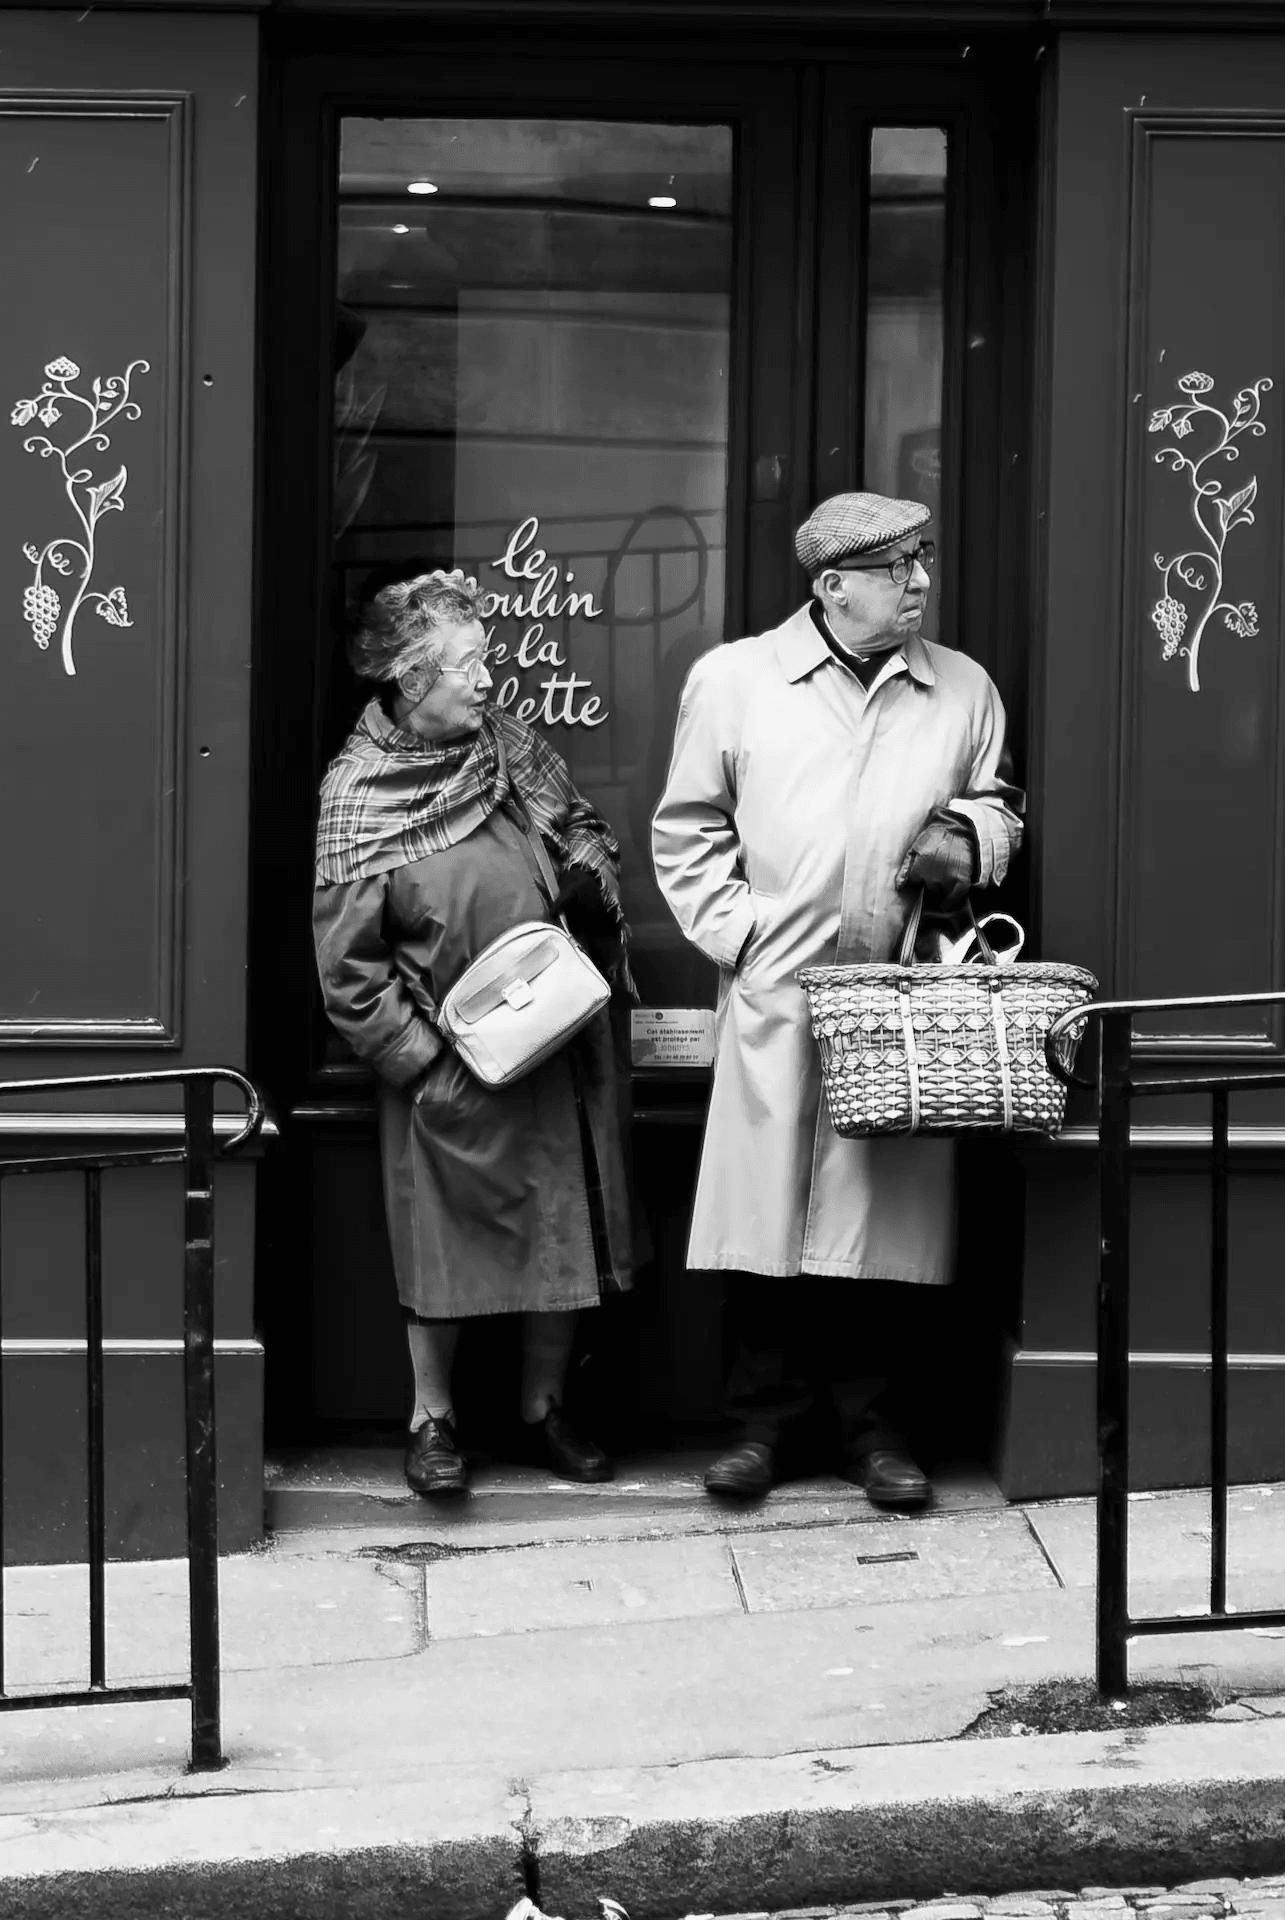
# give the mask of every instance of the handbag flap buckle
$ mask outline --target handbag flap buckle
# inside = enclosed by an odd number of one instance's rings
[[[534,997],[530,984],[557,961],[562,945],[570,945],[568,937],[555,928],[542,929],[536,922],[520,931],[517,951],[502,952],[491,957],[481,956],[447,997],[447,1004],[464,1023],[472,1025],[505,1003],[515,1008],[527,1006]],[[468,974],[475,974],[475,979],[469,990],[461,992],[459,987],[468,985]],[[525,992],[526,997],[516,1001],[509,996],[516,992]],[[532,934],[543,935],[531,943]]]

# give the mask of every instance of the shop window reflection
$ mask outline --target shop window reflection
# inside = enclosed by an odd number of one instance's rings
[[[651,877],[648,821],[664,779],[682,682],[694,658],[723,639],[732,242],[731,129],[580,121],[350,118],[343,121],[339,210],[334,459],[336,624],[378,585],[413,570],[461,565],[492,592],[492,658],[499,700],[547,731],[582,789],[610,820],[622,843],[625,893],[643,998],[654,1004],[709,1004],[711,983],[670,919]]]
[[[873,491],[924,501],[937,516],[941,509],[941,450],[946,222],[947,137],[943,129],[927,127],[873,128],[870,138],[869,213],[867,267],[864,485]],[[933,595],[924,629],[926,638],[938,638],[938,595]]]

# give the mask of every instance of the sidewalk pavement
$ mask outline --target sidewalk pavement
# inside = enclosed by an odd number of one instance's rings
[[[520,1893],[536,1890],[546,1912],[590,1920],[599,1894],[623,1901],[633,1919],[813,1903],[1119,1880],[1157,1882],[1285,1867],[1285,1630],[1138,1642],[1133,1676],[1212,1682],[1228,1699],[1220,1723],[1096,1734],[960,1740],[997,1689],[1092,1672],[1094,1514],[1088,1500],[1010,1508],[980,1473],[944,1473],[929,1517],[882,1516],[838,1479],[793,1484],[746,1511],[712,1506],[700,1490],[701,1459],[629,1462],[609,1487],[576,1489],[521,1469],[482,1473],[466,1506],[441,1509],[404,1494],[392,1454],[280,1461],[269,1479],[269,1545],[221,1563],[226,1771],[188,1775],[186,1703],[114,1704],[0,1717],[0,1909],[9,1914],[238,1914],[499,1920]],[[85,1684],[85,1570],[13,1568],[5,1575],[9,1688]],[[108,1671],[111,1682],[179,1676],[187,1652],[183,1563],[113,1565],[108,1572]],[[1207,1494],[1137,1495],[1132,1506],[1135,1611],[1203,1611],[1210,1514]],[[1285,1594],[1285,1487],[1235,1488],[1230,1503],[1231,1605],[1278,1605]]]

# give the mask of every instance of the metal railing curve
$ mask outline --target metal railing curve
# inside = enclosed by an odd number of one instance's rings
[[[219,1655],[217,1470],[214,1392],[214,1164],[250,1146],[262,1131],[267,1109],[261,1093],[246,1076],[231,1068],[207,1067],[0,1082],[0,1096],[26,1096],[68,1091],[116,1090],[173,1085],[183,1089],[183,1141],[172,1146],[0,1157],[0,1194],[5,1176],[79,1171],[85,1180],[85,1249],[87,1484],[87,1553],[89,1573],[89,1687],[13,1694],[6,1690],[4,1616],[4,1547],[3,1368],[0,1364],[0,1712],[119,1702],[189,1699],[191,1706],[191,1770],[212,1770],[223,1766]],[[106,1537],[101,1175],[107,1169],[168,1164],[184,1167],[184,1383],[190,1655],[188,1680],[169,1683],[110,1686],[106,1674]],[[215,1134],[214,1089],[220,1083],[234,1086],[246,1100],[246,1122],[231,1140],[219,1144]],[[91,1139],[97,1114],[86,1114],[85,1133]]]
[[[1231,1091],[1285,1089],[1285,1070],[1139,1077],[1133,1073],[1133,1020],[1138,1014],[1285,1004],[1285,991],[1214,996],[1091,1002],[1070,1011],[1052,1024],[1044,1041],[1048,1067],[1063,1084],[1097,1092],[1099,1120],[1099,1268],[1097,1302],[1097,1680],[1102,1696],[1122,1699],[1129,1689],[1128,1642],[1138,1636],[1285,1626],[1285,1610],[1227,1611],[1228,1383],[1228,1246],[1229,1100]],[[1206,1093],[1211,1097],[1210,1418],[1211,1553],[1209,1613],[1134,1618],[1128,1604],[1130,1200],[1132,1102],[1137,1097]],[[1097,1079],[1089,1079],[1073,1070],[1076,1045],[1088,1021],[1101,1023]]]

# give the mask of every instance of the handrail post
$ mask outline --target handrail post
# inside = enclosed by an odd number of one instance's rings
[[[3,1334],[3,1204],[4,1178],[0,1174],[0,1698],[4,1695],[6,1682],[5,1649],[5,1477],[4,1428],[5,1408]]]
[[[1097,1315],[1098,1564],[1097,1569],[1097,1690],[1106,1698],[1123,1698],[1128,1692],[1129,1280],[1130,1276],[1130,1109],[1131,1013],[1112,1013],[1103,1017],[1099,1074],[1100,1198],[1099,1225],[1100,1237]]]
[[[185,1081],[185,1257],[184,1368],[192,1702],[192,1771],[214,1770],[224,1765],[221,1740],[219,1638],[217,1474],[214,1401],[213,1088],[208,1078]]]
[[[219,1646],[218,1513],[214,1363],[214,1085],[222,1082],[238,1089],[246,1101],[245,1123],[222,1148],[231,1156],[259,1137],[269,1116],[260,1090],[237,1068],[212,1067],[0,1081],[0,1096],[149,1086],[183,1088],[183,1141],[160,1148],[0,1156],[0,1189],[7,1175],[73,1171],[85,1175],[86,1420],[88,1448],[87,1520],[90,1605],[90,1674],[88,1687],[11,1694],[5,1689],[4,1582],[5,1519],[3,1345],[0,1340],[0,1713],[89,1705],[105,1700],[189,1700],[192,1718],[192,1770],[222,1767]],[[104,1425],[104,1344],[102,1173],[109,1168],[180,1164],[184,1173],[184,1262],[183,1357],[186,1527],[189,1583],[190,1661],[185,1681],[107,1685],[105,1581],[107,1550]]]
[[[1210,1386],[1211,1509],[1211,1551],[1210,1610],[1215,1617],[1226,1614],[1228,1443],[1228,1300],[1229,1278],[1228,1205],[1228,1143],[1229,1093],[1224,1087],[1211,1095],[1211,1357]]]
[[[92,1166],[85,1174],[85,1256],[88,1558],[90,1617],[90,1688],[96,1690],[106,1688],[106,1618],[105,1573],[106,1551],[103,1311],[101,1169]]]

